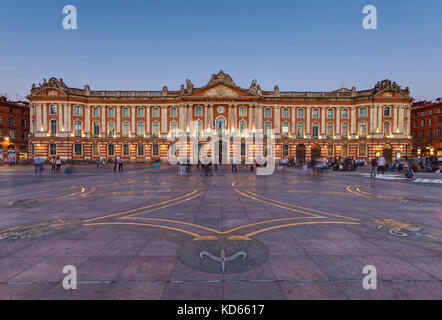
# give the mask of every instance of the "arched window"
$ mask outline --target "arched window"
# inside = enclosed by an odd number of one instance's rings
[[[202,116],[203,114],[203,108],[201,106],[197,106],[195,109],[195,116]]]
[[[342,130],[341,134],[343,137],[347,137],[349,134],[349,126],[347,122],[343,122],[342,125]]]
[[[75,106],[74,109],[74,115],[81,116],[82,114],[82,107],[80,106]]]
[[[177,122],[175,121],[171,121],[170,124],[170,132],[172,135],[176,135],[177,131]]]
[[[158,137],[160,132],[160,123],[158,121],[154,121],[152,124],[152,136],[154,137]]]
[[[96,137],[97,136],[100,134],[100,123],[96,121],[96,122],[93,123],[93,133]]]
[[[127,108],[123,108],[123,117],[130,117],[130,109],[126,107]]]
[[[363,107],[364,108],[360,108],[359,111],[359,117],[367,117],[367,108]]]
[[[288,108],[284,108],[282,113],[282,117],[285,118],[289,118],[290,113]]]
[[[312,131],[312,136],[314,137],[318,137],[319,135],[319,123],[315,122],[314,124],[313,122]]]
[[[364,121],[360,121],[362,122],[359,122],[358,128],[358,132],[359,136],[365,137],[367,134],[367,123]]]
[[[242,121],[241,120],[239,124],[240,128],[240,133],[241,135],[245,135],[246,134],[247,126],[247,122],[243,120]]]
[[[145,131],[145,123],[143,122],[138,122],[137,129],[137,133],[138,137],[144,137]]]
[[[271,133],[272,126],[270,122],[265,122],[265,136],[270,137]]]
[[[78,120],[77,119],[74,123],[74,128],[76,137],[77,136],[81,136],[82,132],[82,122]]]
[[[319,109],[316,108],[312,110],[312,118],[319,118]]]
[[[115,117],[115,108],[112,107],[108,109],[108,117]]]
[[[160,109],[156,107],[152,109],[152,117],[160,117]]]
[[[304,110],[303,108],[299,108],[298,110],[297,108],[297,117],[300,118],[304,118]]]
[[[299,122],[297,125],[297,137],[299,138],[303,138],[304,136],[304,124],[303,122]]]
[[[348,109],[342,109],[342,118],[347,119],[348,119],[348,115],[349,115]]]
[[[197,120],[196,126],[195,131],[196,129],[196,134],[199,135],[203,133],[203,122],[201,120]]]
[[[331,122],[330,121],[327,125],[327,136],[331,137],[334,136],[334,124]]]
[[[137,113],[138,117],[144,117],[145,115],[145,109],[144,107],[140,107],[137,109]]]
[[[284,122],[282,126],[282,133],[284,136],[288,136],[289,134],[289,124],[288,122]]]
[[[265,108],[264,113],[264,117],[269,118],[271,117],[271,109],[269,108]]]
[[[100,115],[100,109],[98,107],[94,107],[96,108],[93,108],[93,117],[99,117]]]
[[[390,123],[389,121],[385,121],[383,126],[384,130],[384,135],[387,136],[391,135],[391,128]]]
[[[243,117],[247,116],[247,108],[245,107],[240,107],[239,110],[239,116]]]
[[[111,135],[115,135],[115,123],[113,122],[109,122],[108,125],[108,134]]]
[[[327,109],[327,118],[333,118],[334,116],[334,110],[332,109]]]
[[[384,110],[384,116],[387,117],[391,116],[391,108],[389,107],[385,107]]]
[[[218,117],[216,120],[216,130],[217,134],[223,134],[225,132],[226,128],[226,122],[225,118],[221,117]]]
[[[51,120],[50,123],[51,130],[51,134],[56,134],[57,132],[57,121],[55,120]]]
[[[177,109],[178,108],[174,107],[170,109],[170,116],[173,117],[177,117]]]
[[[128,137],[130,132],[130,123],[128,121],[124,121],[126,122],[123,122],[123,135],[124,137]]]

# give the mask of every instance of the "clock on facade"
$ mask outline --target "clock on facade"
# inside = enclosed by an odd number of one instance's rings
[[[222,107],[218,107],[217,109],[218,113],[222,114],[222,112],[223,114],[225,110],[224,107],[220,106]]]

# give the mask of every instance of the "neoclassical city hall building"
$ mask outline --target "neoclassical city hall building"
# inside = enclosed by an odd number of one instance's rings
[[[236,148],[241,157],[250,156],[251,152],[267,154],[266,140],[274,140],[274,155],[277,160],[283,157],[307,160],[313,156],[367,159],[382,154],[391,160],[397,157],[409,156],[411,151],[410,120],[412,98],[408,88],[403,89],[397,84],[388,80],[378,82],[372,89],[357,91],[343,88],[332,92],[314,92],[280,91],[277,85],[273,91],[263,91],[255,79],[248,88],[239,88],[228,74],[221,72],[212,75],[208,84],[198,88],[189,80],[177,91],[170,91],[166,85],[159,91],[94,91],[87,85],[82,89],[70,88],[60,79],[53,78],[38,85],[33,85],[29,96],[30,104],[30,155],[45,158],[59,156],[64,160],[94,160],[100,158],[110,159],[119,156],[130,162],[148,162],[156,160],[166,160],[169,153],[176,153],[176,142],[180,131],[189,138],[198,137],[198,149],[212,139],[215,134],[236,135],[240,145],[229,145],[230,153]],[[194,142],[186,145],[188,154],[198,154]],[[255,135],[263,139],[263,148],[257,149],[255,145]],[[221,144],[216,152],[227,153]]]

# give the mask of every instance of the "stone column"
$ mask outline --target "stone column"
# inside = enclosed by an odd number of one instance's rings
[[[58,128],[58,133],[60,133],[64,132],[64,127],[65,129],[63,122],[63,105],[61,104],[60,103],[57,107],[58,119],[58,123],[57,130]]]
[[[264,126],[263,125],[263,107],[264,106],[260,105],[259,104],[257,112],[258,114],[258,129],[262,130]]]
[[[339,106],[337,107],[336,108],[336,128],[335,133],[336,131],[336,136],[340,136],[341,134],[341,116],[341,107]]]
[[[135,137],[136,137],[136,106],[131,106],[131,128],[132,136]]]
[[[104,136],[105,135],[107,134],[106,121],[106,108],[105,106],[101,106],[101,132]]]
[[[116,131],[117,137],[120,137],[121,118],[120,113],[121,106],[117,106],[116,109]]]
[[[296,109],[293,105],[291,108],[291,131],[292,135],[296,135]]]
[[[151,128],[150,111],[150,106],[145,106],[145,112],[146,122],[145,129],[147,137],[149,134],[150,136]]]
[[[351,108],[351,118],[350,131],[350,135],[355,135],[357,131],[356,124],[356,112],[357,106]]]
[[[36,108],[36,132],[41,132],[42,130],[42,106],[41,104],[37,104],[35,108]]]
[[[90,106],[88,105],[86,105],[84,106],[85,110],[85,134],[87,135],[91,132],[90,127],[91,127],[90,122],[90,118],[91,116],[90,111]]]
[[[310,135],[311,131],[311,126],[310,115],[311,107],[307,105],[305,114],[306,120],[305,133],[306,135]]]
[[[167,106],[161,106],[161,134],[163,135],[167,135],[168,128],[167,113]]]
[[[48,131],[48,124],[47,126],[48,118],[48,106],[45,102],[42,107],[43,109],[43,132],[47,133]]]
[[[281,108],[280,106],[276,106],[275,108],[274,106],[274,125],[275,135],[279,135],[281,132],[280,133],[281,115]]]
[[[327,107],[322,106],[321,109],[321,128],[320,133],[321,135],[325,135],[326,133],[326,111]]]

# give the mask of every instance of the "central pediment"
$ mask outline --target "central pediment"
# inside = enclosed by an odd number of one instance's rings
[[[217,85],[207,87],[200,91],[195,93],[194,96],[213,97],[236,97],[247,96],[248,94],[234,87],[229,86],[225,84],[215,84]]]

